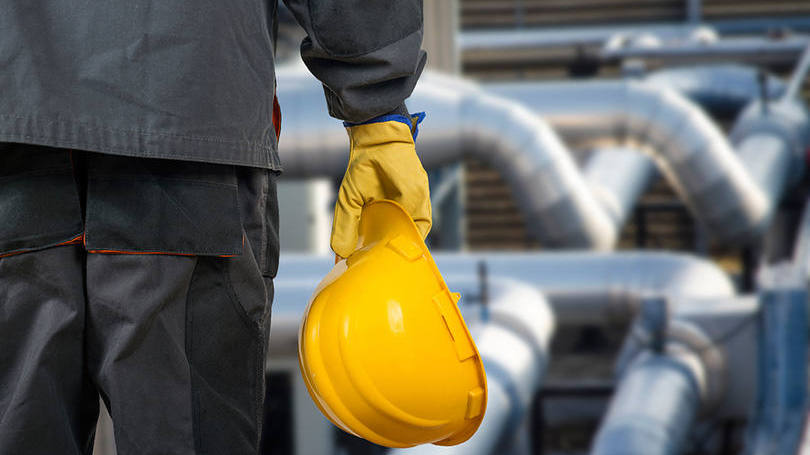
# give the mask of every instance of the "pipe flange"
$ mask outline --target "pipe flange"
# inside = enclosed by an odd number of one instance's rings
[[[708,414],[716,409],[723,399],[726,386],[726,361],[724,352],[705,332],[692,322],[681,320],[672,320],[668,328],[668,341],[665,349],[667,354],[684,362],[694,372],[701,394],[701,413]]]

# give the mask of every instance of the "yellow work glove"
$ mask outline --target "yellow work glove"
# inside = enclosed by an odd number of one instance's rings
[[[424,238],[431,228],[432,218],[427,175],[415,151],[414,141],[418,126],[425,114],[416,114],[409,119],[401,115],[387,115],[363,124],[345,124],[350,140],[350,154],[348,166],[339,189],[335,209],[331,237],[331,247],[337,256],[346,258],[355,250],[358,238],[358,228],[361,211],[366,203],[382,199],[388,199],[400,203],[410,215]]]

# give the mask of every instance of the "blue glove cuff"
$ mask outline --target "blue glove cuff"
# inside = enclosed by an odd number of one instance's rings
[[[396,121],[408,125],[411,130],[413,139],[415,141],[418,135],[418,126],[423,121],[426,116],[426,112],[420,112],[411,114],[411,118],[398,114],[387,114],[373,118],[364,122],[357,123],[343,122],[344,127],[349,127],[391,121]]]

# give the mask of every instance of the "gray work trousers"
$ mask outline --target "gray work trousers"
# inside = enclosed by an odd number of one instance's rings
[[[259,451],[264,395],[264,365],[278,248],[275,174],[266,170],[116,157],[18,145],[0,145],[0,455],[91,454],[100,394],[113,419],[118,454],[254,454]]]

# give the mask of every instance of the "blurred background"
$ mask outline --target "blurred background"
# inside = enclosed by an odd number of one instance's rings
[[[810,1],[800,0],[425,0],[425,38],[429,64],[408,105],[412,111],[427,111],[416,146],[429,173],[435,220],[429,243],[451,289],[462,292],[460,304],[489,372],[490,403],[482,427],[470,441],[457,447],[424,446],[401,451],[414,454],[775,454],[810,453],[810,438],[805,429],[807,377],[807,258],[810,254],[807,164],[810,124],[806,110],[810,36]],[[297,325],[313,287],[331,266],[328,243],[334,195],[347,159],[346,135],[339,122],[327,116],[321,86],[305,70],[297,54],[303,32],[282,6],[277,69],[283,125],[280,147],[285,172],[280,185],[282,260],[277,282],[270,347],[264,454],[379,454],[397,452],[373,445],[336,429],[316,410],[302,384],[296,358]],[[114,453],[106,422],[102,422],[96,453]]]

